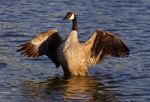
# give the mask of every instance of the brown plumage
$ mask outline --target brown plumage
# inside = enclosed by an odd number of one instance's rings
[[[20,46],[18,50],[19,51],[24,55],[28,57],[36,57],[44,55],[48,56],[55,64],[58,68],[60,64],[61,65],[63,69],[65,75],[70,76],[87,76],[88,74],[88,66],[90,65],[94,65],[98,64],[108,55],[116,57],[123,57],[129,55],[129,50],[127,46],[115,35],[112,33],[100,30],[96,30],[93,34],[89,40],[82,44],[78,41],[77,32],[77,20],[75,14],[72,12],[68,12],[66,16],[65,15],[65,19],[71,20],[73,25],[72,30],[65,41],[63,41],[57,30],[50,30],[46,32],[38,34],[38,35],[33,37],[32,39],[25,43],[21,45]]]
[[[89,63],[93,65],[97,64],[103,60],[107,55],[110,55],[116,57],[123,57],[129,55],[129,50],[125,44],[115,35],[113,33],[107,32],[100,30],[97,29],[96,32],[94,32],[92,36],[88,41],[84,43],[84,46],[86,50],[87,54],[89,57]]]
[[[57,31],[58,30],[50,30],[46,32],[43,32],[39,34],[36,36],[35,36],[29,41],[19,46],[18,52],[19,50],[23,56],[24,55],[28,57],[36,57],[44,55],[46,55],[54,62],[57,67],[59,67],[60,64],[59,63],[57,57],[57,50],[58,46],[62,43],[62,39]]]

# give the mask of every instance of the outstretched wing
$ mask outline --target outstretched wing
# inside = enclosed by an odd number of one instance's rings
[[[57,50],[58,46],[62,43],[62,39],[57,31],[58,30],[49,30],[49,31],[41,33],[33,37],[32,39],[25,43],[19,46],[19,47],[18,51],[22,52],[20,53],[28,57],[36,57],[44,55],[46,55],[54,62],[57,67],[60,65],[58,61],[57,54]]]
[[[96,30],[96,32],[94,32],[91,38],[86,42],[85,42],[83,46],[84,46],[86,53],[88,57],[88,63],[94,65],[99,63],[108,55],[110,55],[116,57],[123,57],[129,55],[129,50],[127,46],[115,35],[112,33],[99,30]]]

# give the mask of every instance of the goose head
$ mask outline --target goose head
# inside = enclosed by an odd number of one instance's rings
[[[68,12],[64,18],[64,20],[67,20],[72,21],[72,30],[76,30],[77,32],[77,21],[76,16],[74,12]]]
[[[74,12],[68,12],[64,18],[64,20],[66,20],[73,21],[76,17]]]

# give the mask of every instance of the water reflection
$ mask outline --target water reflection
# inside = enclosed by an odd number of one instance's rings
[[[102,83],[100,83],[100,79],[94,77],[90,78],[84,77],[74,77],[68,78],[60,77],[56,77],[48,80],[44,82],[36,82],[28,80],[24,81],[21,86],[22,94],[26,100],[26,101],[30,102],[35,101],[41,101],[45,100],[54,101],[63,101],[68,102],[72,101],[81,102],[116,102],[120,101],[118,99],[113,92],[109,91],[107,91]]]

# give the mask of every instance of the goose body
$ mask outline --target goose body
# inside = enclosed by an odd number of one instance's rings
[[[36,57],[44,55],[48,56],[51,60],[55,63],[56,67],[62,66],[64,73],[64,75],[69,76],[87,76],[88,74],[88,66],[90,65],[94,65],[98,64],[108,55],[110,55],[116,57],[123,57],[129,55],[129,50],[127,46],[115,35],[113,33],[107,32],[100,30],[96,30],[93,34],[89,40],[84,43],[80,43],[78,40],[77,27],[77,20],[75,14],[72,12],[68,12],[64,19],[66,19],[72,21],[72,29],[67,38],[64,42],[57,31],[58,30],[50,30],[46,32],[42,33],[39,34],[27,42],[21,45],[18,51],[19,51],[24,55],[28,57]]]
[[[85,52],[83,48],[83,45],[80,44],[77,38],[77,33],[76,31],[72,31],[69,35],[66,41],[59,47],[58,51],[59,61],[61,64],[64,70],[65,75],[81,76],[85,76],[88,75],[88,70],[87,67],[88,69],[87,59],[86,61],[87,57],[84,52]]]

